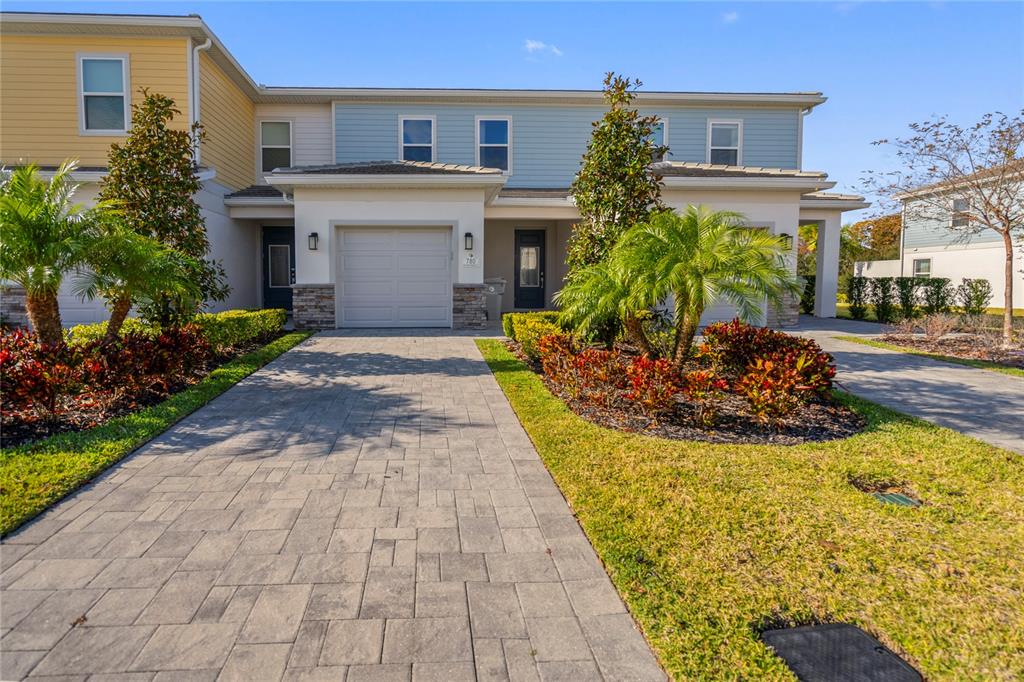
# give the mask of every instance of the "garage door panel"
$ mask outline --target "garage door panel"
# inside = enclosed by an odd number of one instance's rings
[[[446,228],[342,228],[339,240],[338,269],[339,327],[447,327],[451,325],[451,279],[450,230]]]

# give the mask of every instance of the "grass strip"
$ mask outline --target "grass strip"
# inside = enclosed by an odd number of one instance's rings
[[[84,431],[62,433],[41,440],[0,451],[0,534],[7,534],[94,478],[98,474],[229,388],[310,336],[309,332],[294,332],[285,335],[257,350],[230,361],[215,369],[203,380],[160,403]]]
[[[785,664],[757,639],[759,631],[770,626],[824,622],[851,622],[874,634],[933,680],[1016,679],[1024,668],[1024,531],[1020,505],[1024,495],[1024,457],[842,393],[838,398],[866,417],[867,430],[848,439],[789,447],[724,445],[658,439],[606,429],[582,420],[547,390],[540,378],[517,360],[499,340],[477,340],[477,344],[549,470],[570,503],[615,584],[670,675],[677,679],[794,679]],[[851,481],[897,482],[924,503],[917,509],[884,504],[852,485]]]
[[[836,335],[836,339],[877,348],[901,352],[925,357],[940,361],[991,371],[997,372],[1011,376],[1024,377],[1024,369],[1008,366],[986,360],[961,358],[931,352],[869,338],[845,335]]]

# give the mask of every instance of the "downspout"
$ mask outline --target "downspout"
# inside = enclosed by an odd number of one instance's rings
[[[905,277],[905,261],[904,257],[905,249],[905,226],[907,208],[906,207],[906,200],[903,200],[901,210],[900,248],[899,249],[900,273],[900,278]]]
[[[208,49],[212,44],[212,40],[208,37],[204,43],[194,46],[190,52],[189,98],[190,128],[200,121],[199,111],[200,107],[199,58],[199,53]],[[198,140],[193,149],[194,164],[198,168],[201,163],[201,149]]]

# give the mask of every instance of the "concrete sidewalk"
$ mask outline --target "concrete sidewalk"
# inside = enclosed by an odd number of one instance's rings
[[[814,338],[824,349],[835,357],[838,369],[837,378],[842,387],[857,395],[900,411],[958,431],[1001,447],[1024,453],[1024,378],[935,360],[912,354],[882,349],[836,339],[841,335],[869,337],[882,333],[881,324],[802,316],[796,332]]]
[[[2,545],[0,679],[51,676],[77,680],[125,672],[119,679],[260,680],[663,680],[664,674],[470,337],[424,333],[350,334],[320,334],[257,372],[11,537]]]

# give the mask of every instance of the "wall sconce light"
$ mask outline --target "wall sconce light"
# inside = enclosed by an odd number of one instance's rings
[[[308,236],[308,248],[311,250],[317,250],[318,246],[318,232],[311,232]]]
[[[787,233],[782,235],[781,236],[784,249],[788,251],[792,249],[794,241],[792,235]]]
[[[466,232],[464,236],[464,247],[466,251],[471,251],[473,248],[473,234],[470,232]]]

